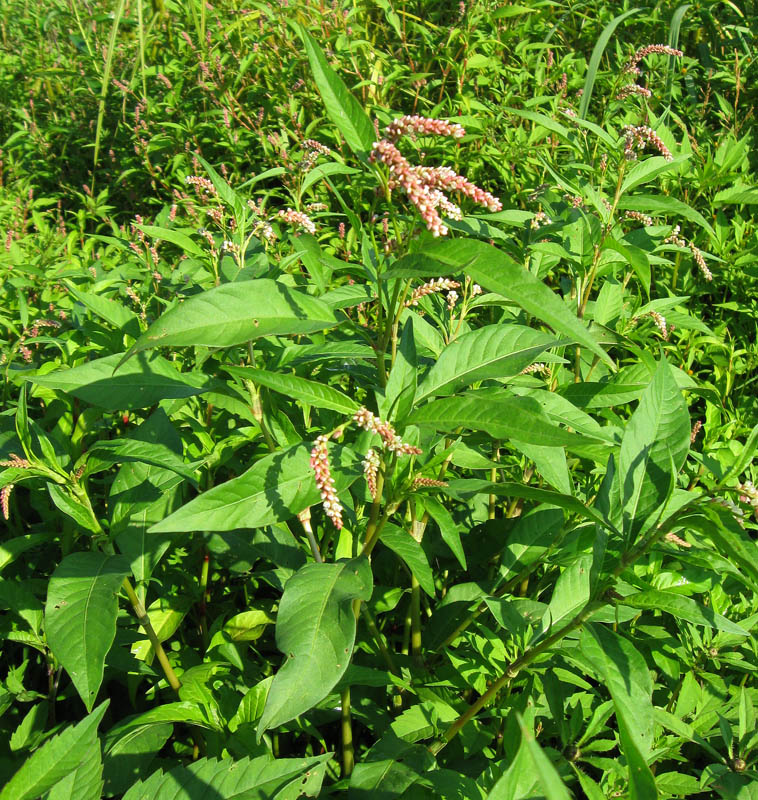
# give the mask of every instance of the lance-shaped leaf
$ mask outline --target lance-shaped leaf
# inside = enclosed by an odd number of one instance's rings
[[[109,704],[105,702],[75,726],[68,727],[59,734],[50,739],[30,756],[6,784],[0,793],[0,800],[35,800],[43,795],[53,786],[75,770],[89,758],[91,749],[95,748],[99,751],[99,744],[97,738],[97,728]]]
[[[351,398],[336,388],[292,374],[272,372],[265,370],[248,367],[234,367],[230,366],[224,368],[230,373],[249,380],[295,399],[316,407],[330,409],[345,414],[354,414],[359,408],[359,404]]]
[[[498,324],[485,326],[462,336],[447,345],[424,378],[417,390],[416,401],[432,395],[451,394],[474,382],[490,378],[503,378],[515,376],[532,363],[544,350],[561,343],[553,337],[545,333],[526,326]]]
[[[51,389],[59,389],[93,405],[111,410],[147,408],[164,399],[189,397],[206,391],[199,383],[206,378],[195,379],[179,372],[169,361],[155,354],[143,355],[131,361],[114,375],[114,371],[124,356],[120,354],[115,354],[68,369],[63,369],[42,375],[27,376],[28,380]]]
[[[666,499],[673,477],[671,473],[672,465],[676,473],[681,469],[690,446],[690,420],[686,404],[667,362],[662,360],[624,432],[619,455],[617,479],[624,519],[624,529],[630,532],[639,531],[647,519]]]
[[[488,291],[496,292],[517,304],[530,314],[550,326],[555,332],[588,349],[613,367],[613,361],[592,335],[586,325],[575,315],[564,301],[533,274],[500,250],[481,241],[456,239],[436,241],[427,247],[425,254],[436,260],[447,264],[453,269],[463,271]]]
[[[722,615],[688,597],[670,592],[651,589],[634,593],[625,597],[621,602],[633,608],[657,611],[661,611],[694,624],[708,627],[738,636],[750,636],[749,631],[734,623]]]
[[[101,800],[103,787],[103,763],[100,744],[98,738],[94,738],[82,752],[83,758],[77,768],[57,783],[46,796],[46,800]]]
[[[352,600],[368,600],[372,592],[372,575],[368,559],[360,558],[334,563],[313,563],[305,565],[286,583],[277,615],[276,628],[277,647],[285,654],[286,660],[274,677],[258,728],[258,734],[290,720],[312,708],[327,696],[345,672],[351,659],[356,629],[356,621]]]
[[[381,538],[382,543],[396,554],[405,564],[418,581],[422,589],[431,597],[435,597],[434,576],[426,555],[420,543],[405,531],[390,523],[386,523],[382,531]]]
[[[166,519],[151,527],[149,532],[183,532],[200,530],[215,531],[227,531],[243,528],[256,528],[289,519],[307,507],[320,503],[320,493],[316,487],[313,470],[310,466],[310,446],[301,442],[286,450],[264,457],[242,475],[201,494]],[[359,459],[350,449],[342,447],[332,447],[330,451],[330,460],[337,493],[345,489],[360,475]]]
[[[226,284],[194,296],[172,307],[150,326],[123,358],[121,363],[140,351],[161,346],[187,346],[228,347],[264,336],[310,333],[334,326],[338,323],[332,310],[320,300],[270,279],[259,279]]]
[[[269,800],[273,798],[291,798],[317,795],[324,775],[327,760],[331,759],[332,753],[309,758],[273,759],[268,756],[252,759],[246,758],[236,761],[229,759],[202,759],[186,767],[179,766],[165,773],[160,769],[145,780],[136,782],[123,797],[123,800],[197,800],[201,797],[217,800]]]
[[[488,393],[470,392],[462,396],[437,399],[415,410],[407,419],[408,424],[433,427],[438,430],[451,431],[460,428],[485,431],[497,439],[513,439],[530,444],[552,447],[583,445],[588,441],[586,437],[562,429],[553,423],[534,398],[512,396],[496,397]]]
[[[347,88],[335,71],[329,66],[323,53],[314,39],[303,26],[293,22],[293,26],[302,40],[308,58],[315,83],[321,96],[328,116],[338,129],[353,152],[360,157],[365,158],[372,148],[376,135],[370,119],[360,104]]]
[[[110,556],[93,552],[78,552],[67,556],[55,570],[49,582],[45,616],[45,627],[48,645],[55,656],[65,669],[89,711],[93,707],[103,676],[105,658],[115,638],[118,607],[117,592],[129,570],[129,560],[121,556]]]
[[[603,626],[587,624],[580,643],[582,652],[611,694],[616,712],[622,750],[626,758],[629,772],[630,796],[633,800],[658,800],[654,778],[646,762],[652,750],[654,721],[652,698],[653,687],[650,672],[644,659],[628,639],[614,633]]]

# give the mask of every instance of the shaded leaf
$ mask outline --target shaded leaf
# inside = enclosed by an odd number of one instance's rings
[[[258,737],[266,730],[288,721],[307,711],[325,698],[341,678],[350,663],[356,630],[356,621],[352,600],[368,600],[373,590],[371,569],[367,558],[360,558],[333,563],[314,563],[305,565],[286,583],[277,615],[276,628],[276,645],[287,658],[274,677],[258,727]]]

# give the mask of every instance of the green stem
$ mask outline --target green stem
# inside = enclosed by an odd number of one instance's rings
[[[410,647],[413,660],[416,666],[419,667],[423,665],[421,645],[420,584],[414,573],[411,574],[411,593],[410,610],[411,626]]]
[[[437,755],[483,707],[490,703],[504,686],[508,684],[517,676],[519,672],[567,635],[581,626],[595,613],[606,604],[605,601],[592,601],[565,626],[556,631],[512,663],[510,667],[494,682],[484,694],[467,709],[446,731],[442,739],[435,741],[429,748],[433,755]]]
[[[122,585],[132,606],[138,620],[144,629],[152,646],[156,656],[172,689],[177,693],[181,687],[181,683],[176,675],[156,634],[153,628],[144,606],[137,596],[128,578],[125,578]]]
[[[661,523],[644,539],[636,546],[627,551],[620,559],[614,570],[580,612],[566,625],[553,633],[513,662],[509,668],[498,678],[480,698],[449,727],[442,738],[432,743],[429,748],[433,755],[438,754],[483,707],[493,700],[499,691],[516,677],[519,672],[567,635],[580,627],[594,614],[609,603],[605,598],[612,589],[617,578],[632,564],[674,528],[678,519],[690,511],[685,507]]]
[[[383,635],[379,629],[371,613],[365,605],[366,604],[360,604],[360,613],[364,616],[364,621],[369,631],[372,635],[390,671],[394,675],[399,677],[401,673],[396,664],[392,653],[385,642]]]
[[[204,552],[200,578],[201,599],[199,606],[199,619],[200,630],[204,648],[207,648],[208,642],[207,609],[207,603],[210,594],[208,589],[209,567],[210,556],[208,552]]]
[[[350,688],[347,687],[342,690],[341,699],[341,719],[342,741],[342,778],[349,778],[353,771],[354,765],[354,750],[351,717],[351,703]]]

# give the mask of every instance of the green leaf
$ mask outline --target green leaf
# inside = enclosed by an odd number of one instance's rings
[[[751,431],[741,451],[719,484],[720,487],[729,486],[734,479],[738,478],[741,474],[751,463],[758,448],[758,425],[755,425]]]
[[[521,715],[517,713],[517,718],[528,755],[532,761],[533,769],[544,792],[547,800],[571,800],[571,795],[562,780],[556,768],[535,739],[533,734],[526,725]]]
[[[66,670],[87,708],[91,711],[103,678],[104,660],[115,638],[118,607],[117,592],[129,570],[128,560],[121,556],[110,556],[92,552],[81,552],[68,555],[56,569],[50,579],[45,613],[45,627],[48,643],[54,655]]]
[[[382,530],[381,539],[382,543],[395,553],[407,566],[416,578],[424,591],[431,597],[435,596],[434,576],[422,547],[409,533],[394,525],[387,523]]]
[[[572,141],[571,131],[553,119],[543,114],[526,110],[506,107],[500,110],[506,113],[515,115],[533,122],[541,126],[546,130],[556,134],[566,141]]]
[[[553,447],[580,445],[586,442],[585,437],[565,430],[552,423],[537,402],[532,397],[496,396],[470,392],[462,396],[437,399],[418,408],[408,417],[407,423],[420,426],[430,426],[438,430],[454,431],[460,428],[483,431],[498,439],[516,439],[525,443]]]
[[[439,526],[442,539],[446,543],[461,565],[464,570],[467,569],[467,565],[466,558],[461,541],[459,529],[448,509],[435,497],[430,495],[424,495],[423,499],[423,503],[430,516]]]
[[[35,800],[43,795],[57,783],[76,770],[90,755],[90,747],[95,746],[99,747],[97,740],[97,729],[109,702],[105,702],[75,726],[71,726],[49,740],[29,757],[0,792],[0,800]]]
[[[173,732],[173,725],[168,723],[133,728],[117,739],[109,738],[104,760],[105,791],[110,795],[123,793],[141,776],[146,774],[150,764]]]
[[[198,726],[204,728],[212,727],[210,722],[200,706],[193,702],[172,702],[157,706],[147,711],[124,719],[108,731],[106,738],[106,751],[129,732],[149,726],[161,726],[167,723],[179,722]]]
[[[342,392],[330,386],[287,373],[277,373],[250,367],[244,367],[224,366],[225,370],[232,374],[269,388],[275,391],[316,407],[330,409],[344,414],[353,415],[359,408],[359,404]]]
[[[517,375],[547,349],[562,343],[547,334],[526,326],[505,324],[485,326],[461,336],[446,346],[418,387],[416,402],[430,396],[454,393],[473,382],[493,378],[503,379]]]
[[[168,361],[157,354],[141,355],[122,368],[114,375],[114,371],[125,356],[121,354],[115,354],[69,369],[63,369],[42,375],[30,375],[25,379],[51,389],[59,389],[93,405],[110,410],[129,410],[149,407],[164,399],[189,397],[202,393],[206,390],[193,384],[192,379],[181,373]]]
[[[198,800],[202,797],[214,800],[290,800],[304,794],[312,796],[318,795],[326,764],[331,757],[331,753],[310,758],[274,759],[267,755],[252,759],[246,758],[236,761],[228,758],[221,760],[203,758],[186,767],[179,766],[164,774],[160,769],[144,781],[139,781],[125,793],[122,800]]]
[[[579,553],[558,577],[549,606],[551,625],[557,629],[561,621],[579,612],[586,604],[590,598],[591,588],[591,572],[593,557],[591,553]]]
[[[646,762],[652,751],[654,723],[652,696],[653,687],[649,669],[643,657],[626,638],[616,634],[601,625],[587,624],[580,640],[581,651],[594,668],[599,678],[610,692],[615,707],[622,749],[627,761],[629,771],[630,793],[631,800],[657,800],[656,782]]]
[[[715,235],[712,227],[702,215],[685,203],[670,196],[658,195],[637,195],[630,197],[624,197],[619,200],[618,206],[619,210],[634,210],[651,215],[678,215],[701,226],[713,236]]]
[[[713,610],[698,603],[691,598],[679,594],[651,589],[625,596],[620,602],[633,608],[662,611],[697,625],[705,626],[731,634],[745,636],[750,636],[749,632]]]
[[[731,187],[722,190],[717,193],[712,201],[714,205],[745,204],[758,204],[758,189],[751,189],[744,187]]]
[[[631,532],[638,531],[666,499],[673,479],[671,472],[671,463],[677,474],[684,463],[690,444],[690,422],[688,410],[681,392],[666,361],[661,361],[637,408],[628,423],[624,433],[619,454],[617,478],[625,531]]]
[[[149,225],[135,224],[135,227],[154,239],[160,239],[171,243],[175,245],[188,255],[194,256],[203,259],[206,257],[206,252],[186,234],[176,229],[170,229]]]
[[[380,416],[385,419],[403,421],[412,410],[416,397],[418,373],[418,363],[413,324],[407,319],[403,327],[396,358],[389,375],[382,400],[379,407]]]
[[[526,311],[551,327],[555,332],[588,349],[613,368],[613,361],[563,300],[529,271],[509,257],[506,253],[486,243],[469,239],[438,240],[428,246],[425,252],[429,257],[447,264],[451,267],[463,271],[488,291],[495,292],[516,303]]]
[[[357,173],[361,171],[338,162],[331,162],[317,166],[309,171],[305,177],[300,191],[303,194],[313,185],[324,178],[332,175],[339,174],[349,175]]]
[[[564,494],[572,494],[572,487],[565,452],[561,447],[547,447],[529,444],[511,438],[511,444],[534,462],[537,472],[544,477],[548,484]]]
[[[113,326],[136,339],[140,335],[139,319],[137,315],[121,302],[116,301],[103,296],[85,292],[79,289],[76,285],[69,281],[63,281],[71,295],[84,305],[93,313]]]
[[[582,119],[586,118],[597,73],[605,50],[617,26],[626,18],[639,12],[641,9],[634,8],[618,15],[607,24],[596,41],[589,63],[579,107],[578,116]]]
[[[147,442],[129,438],[123,438],[97,442],[87,452],[111,463],[118,463],[137,462],[157,467],[164,467],[168,470],[187,479],[191,483],[196,484],[195,471],[192,465],[186,464],[180,456],[160,442]]]
[[[360,104],[350,92],[334,70],[329,66],[323,53],[314,39],[302,25],[291,23],[302,40],[316,85],[321,96],[328,116],[339,130],[351,150],[360,158],[365,159],[371,150],[376,137],[373,125]]]
[[[0,573],[9,564],[16,560],[20,555],[42,543],[48,541],[50,537],[46,534],[41,534],[27,534],[0,542]]]
[[[304,509],[320,502],[320,492],[316,487],[313,470],[310,465],[310,444],[300,443],[282,452],[273,453],[259,460],[241,476],[214,487],[195,498],[166,519],[151,527],[149,532],[184,532],[200,530],[215,531],[229,531],[241,528],[256,528],[289,519]],[[358,459],[352,451],[344,447],[331,447],[330,458],[337,492],[344,491],[359,475]]]
[[[52,482],[47,482],[47,489],[51,499],[57,508],[76,522],[79,526],[93,533],[99,533],[99,524],[89,509],[76,499],[72,495],[69,489]]]
[[[130,559],[132,573],[138,582],[149,580],[155,566],[166,551],[170,543],[170,537],[147,533],[150,526],[164,519],[177,508],[180,495],[181,476],[174,471],[139,461],[123,463],[112,484],[108,503],[111,513],[111,534],[115,539],[121,553]],[[182,451],[181,439],[164,411],[159,408],[130,434],[130,439],[151,444],[159,444],[178,458]]]
[[[276,629],[277,648],[287,656],[285,662],[274,677],[258,727],[258,735],[304,713],[323,700],[342,677],[351,659],[356,629],[356,622],[353,606],[353,599],[368,600],[373,590],[371,569],[367,558],[361,558],[335,563],[314,563],[305,565],[287,581],[277,614]]]
[[[218,193],[221,200],[233,211],[238,223],[245,217],[245,206],[241,197],[232,189],[224,178],[218,174],[212,166],[202,157],[196,152],[195,156],[202,165]]]
[[[481,479],[461,479],[449,481],[445,491],[450,494],[464,498],[475,494],[486,493],[508,498],[518,497],[563,508],[584,518],[589,519],[617,533],[595,508],[587,505],[578,499],[570,495],[566,495],[550,490],[529,486],[525,484],[509,482],[505,483],[495,483]]]
[[[175,305],[154,322],[122,358],[120,365],[140,351],[163,346],[202,346],[223,348],[243,343],[263,336],[311,333],[335,326],[337,321],[332,310],[318,299],[270,279],[259,279],[221,285]]]
[[[676,167],[690,158],[689,154],[675,156],[672,160],[668,160],[662,156],[653,156],[637,163],[627,172],[621,187],[620,196],[642,184],[650,181],[668,170]]]
[[[63,779],[56,783],[47,796],[45,800],[100,800],[102,796],[103,782],[103,767],[100,742],[94,737],[84,751],[81,763]]]

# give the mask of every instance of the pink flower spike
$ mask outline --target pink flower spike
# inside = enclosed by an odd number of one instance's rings
[[[342,507],[335,490],[328,455],[328,436],[322,435],[317,438],[311,451],[310,460],[310,466],[314,470],[316,485],[320,493],[324,510],[326,514],[332,521],[335,527],[339,530],[343,527],[342,512]]]
[[[448,136],[458,139],[465,136],[465,129],[457,123],[450,123],[443,120],[427,118],[416,115],[411,116],[407,115],[392,121],[385,130],[386,138],[394,142],[404,135],[425,135]]]

